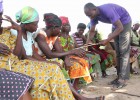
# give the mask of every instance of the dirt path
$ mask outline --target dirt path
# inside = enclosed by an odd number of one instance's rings
[[[112,90],[112,85],[108,85],[108,81],[109,82],[114,79],[115,79],[116,75],[117,74],[113,74],[116,72],[112,72],[115,70],[109,69],[108,72],[110,75],[106,78],[101,78],[97,79],[90,84],[86,86],[82,87],[82,89],[81,94],[87,97],[96,97],[104,95],[105,96],[105,100],[140,100],[140,75],[131,75],[131,77],[129,81],[127,82],[127,86],[124,87],[124,88],[113,91],[115,90]]]

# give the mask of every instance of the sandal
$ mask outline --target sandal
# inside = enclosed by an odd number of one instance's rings
[[[132,73],[135,75],[139,75],[140,73],[135,71]]]
[[[113,85],[117,83],[118,79],[117,77],[116,79],[115,79],[112,81],[107,84],[109,85]]]
[[[122,82],[118,81],[117,81],[116,85],[115,83],[113,87],[117,87],[115,88],[120,89],[126,86],[126,84]]]

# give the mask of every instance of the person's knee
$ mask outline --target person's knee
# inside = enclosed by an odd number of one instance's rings
[[[32,100],[32,98],[29,92],[27,92],[21,96],[19,100]]]

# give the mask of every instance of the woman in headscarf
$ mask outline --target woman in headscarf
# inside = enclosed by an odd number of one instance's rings
[[[74,55],[68,55],[69,63],[70,61],[71,67],[70,65],[68,72],[69,70],[69,75],[71,79],[75,79],[73,85],[76,88],[74,89],[78,89],[78,85],[79,79],[83,78],[84,79],[86,83],[90,83],[91,81],[90,72],[89,74],[89,69],[91,62],[88,62],[89,59],[85,56],[87,55],[80,56]],[[73,38],[69,35],[70,30],[71,32],[71,27],[69,22],[68,17],[62,16],[60,17],[58,18],[60,18],[62,22],[62,26],[61,33],[59,37],[59,43],[62,50],[64,52],[71,50],[73,50],[75,47]],[[79,100],[94,100],[93,98],[86,98],[82,96],[81,97],[80,95]],[[102,100],[103,99],[102,95],[101,97],[97,97],[95,100],[98,99],[98,100]],[[93,59],[95,58],[90,58]]]
[[[31,88],[32,82],[33,84],[34,79],[30,77],[23,74],[17,72],[11,71],[4,69],[5,66],[2,67],[4,68],[0,68],[0,99],[3,100],[31,100],[31,97],[29,93],[28,94],[28,90]],[[0,57],[3,56],[9,55],[11,53],[9,47],[5,45],[5,44],[0,41]],[[6,32],[6,29],[1,26],[2,22],[3,8],[2,2],[4,1],[0,0],[0,39],[3,39],[1,38],[2,34]],[[2,58],[1,60],[3,60]]]
[[[36,31],[37,27],[38,19],[39,18],[38,15],[37,11],[33,8],[31,7],[24,7],[20,12],[18,12],[17,20],[21,23],[20,26],[13,22],[10,17],[7,16],[8,20],[11,22],[12,26],[8,27],[9,28],[15,29],[15,33],[17,33],[17,38],[11,34],[9,30],[3,31],[3,34],[0,35],[0,43],[2,43],[6,45],[13,51],[11,54],[7,55],[0,55],[1,60],[0,61],[0,67],[9,70],[22,73],[34,78],[35,80],[32,87],[31,86],[30,93],[31,95],[33,100],[74,100],[73,96],[67,82],[64,77],[60,69],[56,64],[50,63],[46,63],[46,61],[43,62],[35,61],[37,59],[34,59],[34,61],[25,59],[32,58],[31,56],[34,55],[32,47],[32,41],[30,35],[28,35],[35,31]],[[29,41],[28,45],[26,48],[26,44],[24,44],[24,41],[26,41],[27,43],[27,39]],[[27,47],[29,48],[28,50],[31,50],[28,52],[26,52]],[[18,58],[21,58],[25,60],[19,60]],[[30,57],[26,56],[29,55],[30,55]]]
[[[69,56],[69,60],[71,64],[69,71],[69,74],[71,79],[75,79],[74,84],[75,89],[78,90],[78,86],[79,78],[85,78],[83,79],[87,82],[85,83],[90,83],[91,81],[90,73],[89,72],[88,67],[89,69],[89,64],[87,60],[84,60],[86,59],[81,57],[76,56],[72,55],[74,56]],[[70,35],[69,36],[70,29],[71,31],[69,21],[67,17],[63,16],[60,17],[60,18],[62,22],[62,28],[59,40],[60,45],[63,51],[63,52],[68,51],[74,49],[74,41]]]
[[[84,32],[86,28],[86,25],[83,23],[79,23],[77,26],[77,32],[74,33],[70,36],[72,36],[74,40],[75,48],[77,48],[85,45],[86,41],[86,36],[85,38]],[[86,57],[87,57],[90,64],[90,66],[93,66],[91,67],[93,70],[94,71],[90,73],[94,73],[91,75],[97,75],[98,78],[99,74],[101,74],[100,58],[100,56],[99,55],[92,52],[88,52],[87,50]]]
[[[61,52],[62,51],[59,44],[58,37],[59,34],[61,29],[61,25],[62,25],[61,21],[58,16],[52,13],[47,13],[45,14],[44,15],[44,19],[46,26],[45,28],[41,29],[38,30],[34,35],[35,40],[36,42],[36,46],[35,44],[36,49],[41,56],[46,56],[46,58],[51,58],[63,57],[69,55],[73,55],[71,54],[76,55],[76,54],[78,55],[82,53],[84,51],[79,49],[75,50],[71,50],[66,52]],[[76,99],[77,100],[93,100],[93,97],[92,99],[90,98],[83,97],[82,95],[78,94],[75,90],[71,85],[71,84],[69,85]],[[70,66],[66,63],[68,62],[69,64],[68,58],[66,62],[65,60],[65,63],[66,67],[67,65]],[[57,51],[57,52],[54,52],[54,50]],[[86,63],[87,65],[89,64],[87,63]],[[60,52],[58,52],[59,50]],[[53,59],[49,59],[51,60]],[[87,73],[86,74],[87,76]]]

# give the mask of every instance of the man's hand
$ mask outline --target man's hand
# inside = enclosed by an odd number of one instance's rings
[[[99,44],[104,46],[108,44],[109,42],[109,40],[107,39],[100,41]]]

